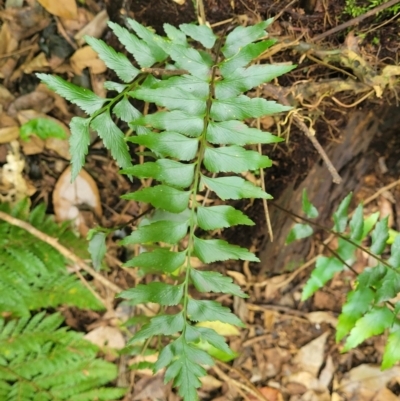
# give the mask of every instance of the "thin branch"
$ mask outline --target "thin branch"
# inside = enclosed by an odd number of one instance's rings
[[[28,232],[35,237],[51,246],[64,256],[67,259],[78,265],[80,268],[88,273],[106,287],[116,293],[123,291],[120,287],[113,283],[97,272],[93,268],[89,266],[80,258],[68,249],[59,243],[58,239],[50,236],[37,229],[27,222],[16,218],[4,212],[0,211],[0,219],[5,221],[11,225],[19,227],[23,229]]]
[[[370,10],[362,15],[352,19],[329,30],[309,40],[313,42],[319,41],[326,37],[343,30],[349,27],[356,25],[360,22],[369,17],[375,15],[379,12],[384,10],[400,2],[400,0],[391,0],[383,4]]]

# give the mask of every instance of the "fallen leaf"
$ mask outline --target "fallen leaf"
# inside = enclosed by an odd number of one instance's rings
[[[95,182],[91,176],[83,169],[73,183],[71,183],[71,167],[68,167],[59,178],[55,186],[53,197],[54,212],[58,221],[62,221],[73,220],[81,235],[86,237],[89,228],[84,220],[83,209],[89,210],[93,212],[94,216],[99,217],[102,215],[102,210],[99,191]]]
[[[323,323],[327,323],[331,325],[332,327],[336,327],[338,322],[338,320],[331,312],[321,311],[314,311],[316,312],[311,312],[306,315],[307,319],[312,323],[316,325],[319,325]]]
[[[88,35],[92,37],[99,38],[103,35],[104,32],[107,27],[107,23],[109,19],[107,12],[104,10],[98,14],[83,28],[73,37],[79,45],[85,44],[84,36]]]
[[[8,143],[19,138],[19,127],[15,126],[10,126],[12,127],[8,127],[0,128],[0,144],[4,143]]]
[[[100,326],[91,331],[84,336],[85,339],[100,347],[107,347],[119,350],[125,347],[125,340],[121,332],[117,328],[108,326]]]
[[[89,68],[93,74],[100,74],[106,71],[107,68],[103,61],[98,58],[98,54],[89,46],[85,46],[79,49],[71,56],[70,60],[71,66],[75,74],[81,75],[84,69]]]
[[[230,324],[221,322],[219,321],[206,321],[195,324],[198,327],[203,327],[212,329],[222,336],[236,336],[240,335],[240,331],[234,326]]]
[[[222,386],[222,382],[214,377],[215,376],[207,375],[200,378],[201,384],[202,382],[201,390],[205,392],[206,393],[210,393],[216,390]]]
[[[269,401],[283,401],[283,397],[281,393],[278,389],[271,387],[266,386],[258,389],[261,394]],[[253,395],[249,395],[248,399],[252,401],[259,401],[261,397],[256,397]]]
[[[36,0],[51,14],[60,17],[68,19],[74,19],[77,15],[77,6],[75,0],[64,0],[60,1],[48,0]]]
[[[136,401],[145,400],[165,400],[168,392],[168,388],[166,384],[164,384],[163,377],[161,374],[144,377],[135,384],[132,400]]]
[[[317,376],[320,368],[324,360],[324,351],[326,342],[329,332],[326,332],[307,344],[300,349],[294,359],[294,363],[296,363],[300,370],[309,372],[315,377]]]
[[[351,399],[353,401],[369,401],[380,391],[385,388],[388,382],[393,379],[400,376],[400,367],[396,366],[390,369],[383,371],[378,366],[367,364],[362,364],[351,370],[347,373],[345,375],[341,381],[337,390],[347,399]]]
[[[397,396],[391,391],[387,388],[385,387],[386,388],[382,388],[375,396],[372,400],[373,401],[398,401],[399,399],[399,397]]]

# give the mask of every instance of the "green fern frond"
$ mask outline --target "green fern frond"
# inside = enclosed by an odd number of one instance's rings
[[[61,326],[64,318],[58,313],[47,316],[42,312],[31,318],[26,317],[8,322],[0,318],[0,400],[5,401],[57,401],[66,400],[75,401],[114,400],[120,398],[125,393],[125,389],[101,387],[117,377],[117,369],[115,365],[95,357],[99,349],[91,343],[83,339],[81,334]]]
[[[40,240],[19,227],[13,226],[0,220],[0,291],[2,295],[0,299],[0,314],[11,314],[15,316],[29,316],[31,310],[58,306],[62,304],[97,310],[102,309],[102,305],[82,284],[74,275],[69,274],[66,268],[66,260],[61,254],[48,244]],[[30,214],[27,200],[23,201],[12,209],[7,205],[0,205],[1,210],[26,221],[47,234],[57,238],[62,243],[81,254],[86,244],[85,241],[79,240],[65,224],[60,226],[55,223],[50,217],[45,215],[45,209],[44,205],[37,206]]]

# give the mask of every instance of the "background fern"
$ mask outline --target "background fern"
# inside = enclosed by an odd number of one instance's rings
[[[60,327],[64,319],[58,314],[46,315],[44,311],[31,318],[27,317],[7,322],[0,318],[0,399],[6,401],[56,401],[67,400],[74,401],[113,400],[122,396],[126,390],[119,388],[103,388],[102,386],[116,377],[117,369],[115,365],[97,358],[98,348],[94,345],[83,339],[81,334],[69,330],[65,327]]]
[[[0,314],[5,313],[17,316],[29,316],[31,310],[39,310],[43,308],[56,307],[63,304],[96,310],[104,308],[99,302],[74,275],[67,272],[67,262],[63,256],[51,246],[33,236],[22,229],[0,220],[0,291],[2,295],[0,299]],[[0,205],[1,210],[28,222],[38,229],[53,237],[58,238],[60,242],[77,252],[83,254],[86,243],[75,236],[66,224],[60,226],[55,223],[51,217],[45,215],[45,205],[40,205],[29,213],[29,202],[25,200],[13,208],[5,204]]]

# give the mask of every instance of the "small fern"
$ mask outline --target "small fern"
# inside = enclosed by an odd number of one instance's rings
[[[68,330],[64,327],[60,327],[64,320],[58,313],[46,317],[44,311],[31,318],[27,317],[7,322],[0,318],[0,399],[6,401],[59,401],[63,400],[74,401],[112,400],[119,398],[125,393],[125,389],[101,387],[110,381],[115,379],[117,372],[116,365],[96,358],[98,348],[94,345],[83,339],[81,334]]]
[[[0,299],[0,314],[19,316],[29,316],[31,310],[38,310],[42,308],[55,307],[63,304],[97,310],[104,308],[99,302],[82,284],[74,275],[68,273],[65,258],[51,246],[28,233],[24,230],[0,220],[0,291],[2,295]],[[45,215],[45,205],[40,205],[30,212],[28,201],[24,201],[12,209],[9,205],[1,204],[0,210],[20,219],[25,220],[48,235],[58,238],[60,242],[67,244],[76,251],[82,250],[83,241],[74,236],[67,225],[59,226],[49,217]]]
[[[273,44],[265,31],[271,20],[247,27],[237,27],[221,40],[206,25],[182,24],[178,29],[166,23],[164,27],[167,37],[160,36],[133,20],[126,19],[135,34],[111,21],[109,26],[129,53],[133,55],[139,68],[135,67],[127,58],[98,39],[86,38],[87,42],[124,83],[106,82],[105,87],[119,93],[113,99],[103,99],[87,89],[80,88],[58,77],[42,74],[37,74],[51,89],[80,107],[89,117],[74,117],[71,122],[71,149],[73,178],[84,165],[89,143],[89,129],[96,131],[125,174],[141,178],[153,178],[157,184],[123,196],[123,198],[151,204],[156,212],[140,224],[136,231],[122,241],[122,245],[142,244],[149,249],[131,260],[126,264],[147,271],[158,271],[176,283],[152,282],[123,292],[120,296],[129,299],[132,304],[154,302],[161,305],[161,313],[150,320],[130,339],[130,344],[149,343],[153,337],[164,336],[169,342],[160,353],[153,371],[165,368],[165,381],[173,381],[186,401],[198,399],[196,390],[201,384],[199,378],[205,375],[205,367],[213,364],[213,358],[199,347],[205,342],[228,355],[234,355],[221,335],[207,327],[199,327],[198,322],[217,321],[243,327],[243,323],[226,307],[215,301],[195,299],[189,295],[192,286],[201,293],[225,293],[240,297],[247,297],[231,279],[213,271],[195,269],[190,262],[195,256],[205,264],[231,259],[258,262],[258,258],[248,250],[219,239],[199,236],[198,229],[206,231],[231,227],[240,224],[250,225],[255,224],[239,210],[227,205],[205,206],[199,202],[199,196],[207,188],[223,201],[229,199],[258,198],[270,199],[271,195],[236,174],[271,166],[271,159],[247,147],[253,144],[279,143],[280,138],[247,126],[243,120],[284,112],[290,108],[261,98],[252,98],[242,94],[291,70],[293,65],[250,65],[254,60]],[[148,149],[145,164],[132,166],[128,142]],[[145,116],[131,104],[134,99],[157,105],[160,110]],[[135,134],[126,138],[113,120],[113,116],[127,123]]]
[[[335,274],[351,267],[356,261],[356,250],[361,248],[376,260],[376,266],[366,267],[361,274],[357,275],[353,290],[347,294],[347,299],[342,309],[337,327],[336,339],[338,342],[347,337],[342,351],[347,351],[357,346],[365,340],[371,337],[388,331],[389,335],[383,357],[382,368],[389,368],[400,360],[400,320],[398,316],[400,309],[400,302],[391,302],[400,292],[400,235],[396,236],[390,248],[390,256],[387,260],[381,256],[387,248],[389,236],[388,218],[384,218],[378,221],[379,213],[374,214],[364,219],[362,203],[357,207],[350,219],[348,210],[353,194],[349,194],[341,203],[333,215],[334,227],[330,232],[338,236],[338,248],[332,251],[332,256],[319,256],[310,278],[303,289],[302,299],[306,300],[333,278]],[[312,234],[313,230],[310,224],[296,224],[289,235],[290,241],[307,237]],[[318,214],[315,208],[308,200],[306,192],[303,192],[303,210],[308,218],[315,218]],[[363,244],[368,237],[370,241],[370,246],[366,248]],[[299,229],[299,225],[308,229]]]

